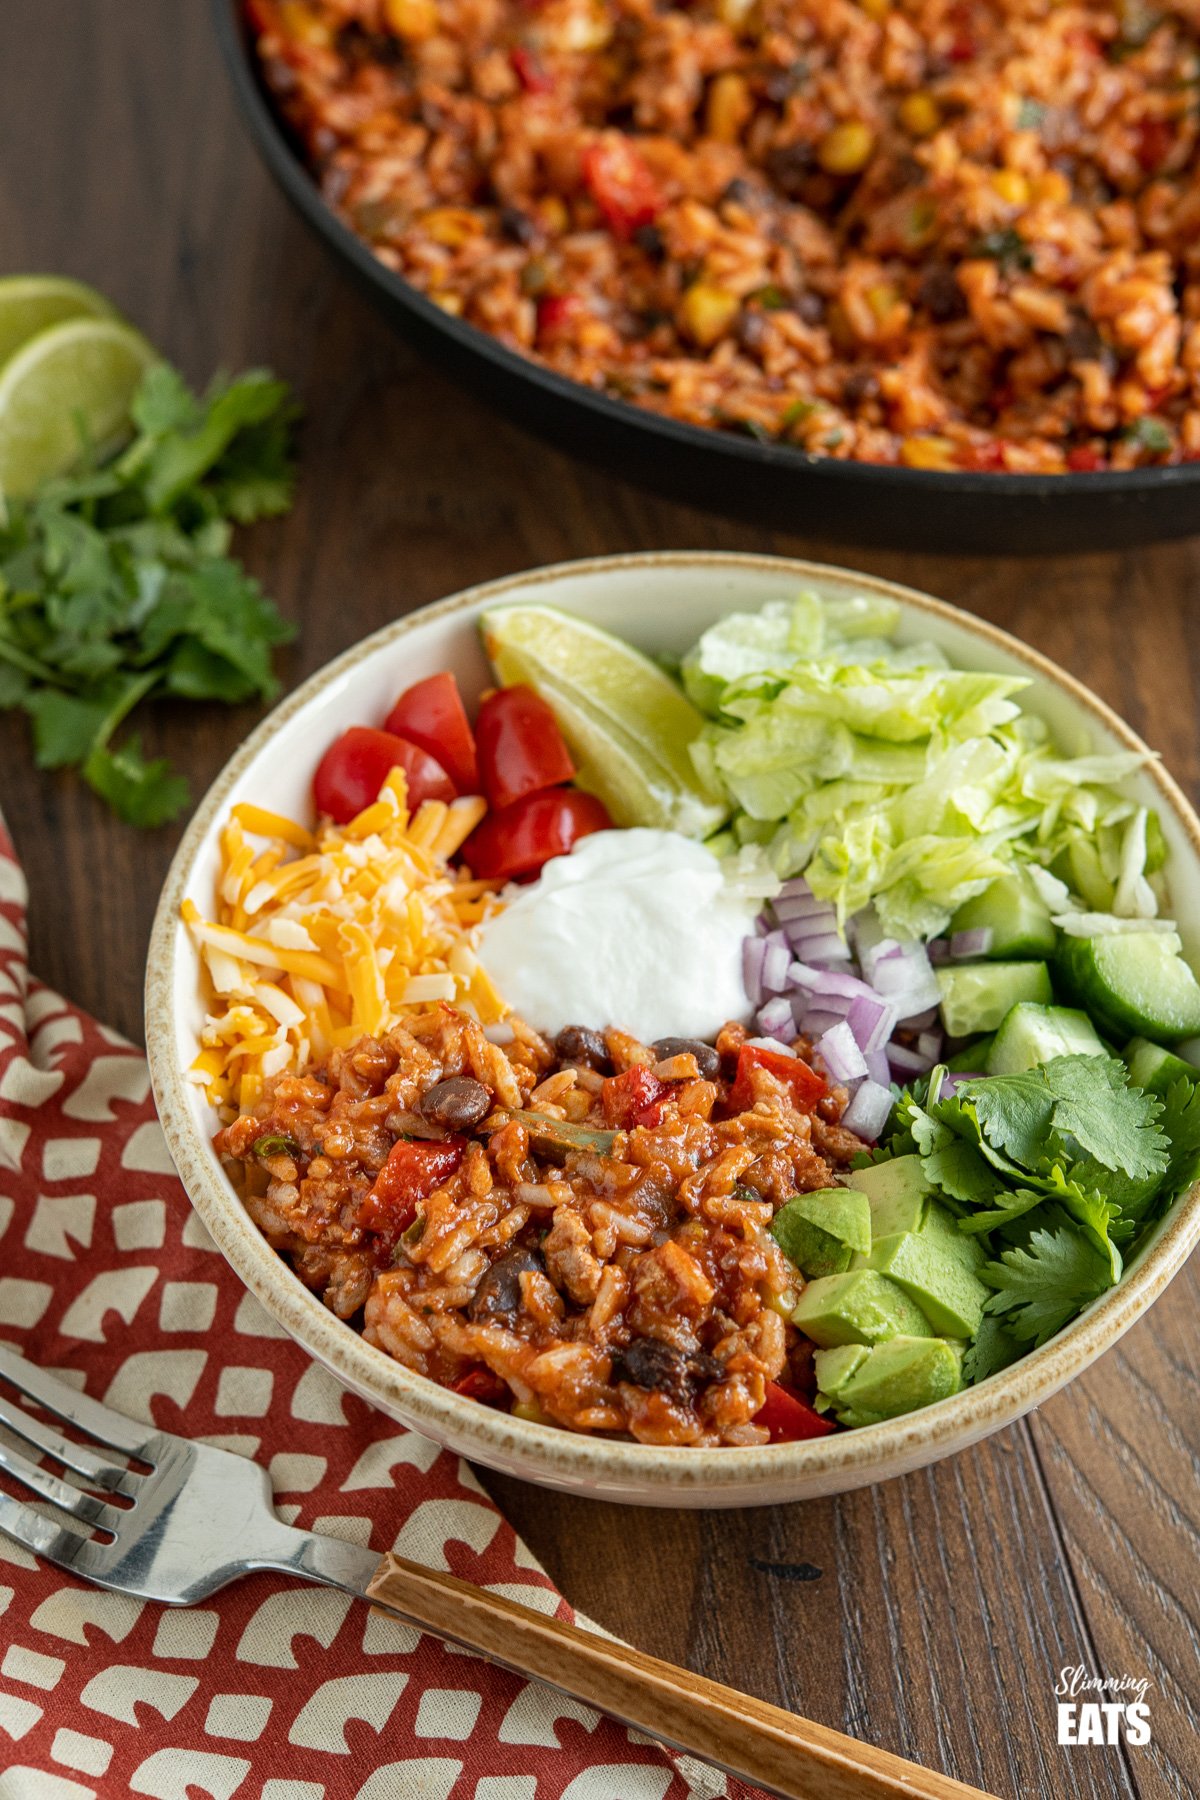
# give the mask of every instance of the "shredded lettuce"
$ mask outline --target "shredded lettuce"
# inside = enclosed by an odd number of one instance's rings
[[[762,844],[781,878],[804,873],[815,894],[836,904],[841,923],[872,902],[887,933],[898,938],[927,938],[944,930],[955,910],[1019,862],[1047,872],[1062,912],[1094,913],[1097,890],[1120,898],[1116,911],[1147,921],[1158,911],[1149,854],[1156,820],[1116,790],[1143,760],[1128,752],[1065,755],[1039,716],[1022,711],[1018,696],[1032,684],[1027,677],[953,668],[932,643],[896,644],[899,608],[872,598],[833,601],[808,593],[753,614],[730,614],[708,630],[682,663],[684,687],[709,720],[692,750],[702,777],[721,786],[737,808],[731,827],[736,842]],[[1080,872],[1072,858],[1084,845],[1092,894],[1074,904]]]

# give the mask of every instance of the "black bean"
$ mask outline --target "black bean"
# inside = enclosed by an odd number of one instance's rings
[[[743,308],[735,322],[735,335],[741,348],[751,354],[756,354],[763,349],[769,334],[768,326],[766,320],[761,312]]]
[[[1072,319],[1062,341],[1069,360],[1101,360],[1105,349],[1104,341],[1094,322],[1084,314],[1077,314]]]
[[[819,325],[825,318],[826,304],[823,298],[815,292],[808,291],[799,295],[795,302],[795,310],[802,320],[809,325]]]
[[[607,1069],[611,1065],[605,1042],[599,1033],[589,1028],[575,1025],[568,1025],[559,1032],[555,1040],[555,1050],[560,1062],[575,1063],[599,1071]]]
[[[680,1055],[690,1054],[695,1058],[701,1079],[715,1080],[720,1068],[720,1059],[714,1047],[698,1040],[679,1037],[665,1037],[656,1041],[651,1048],[657,1060],[661,1062]]]
[[[843,385],[843,397],[846,404],[851,407],[858,406],[867,400],[876,398],[879,393],[879,383],[877,375],[873,370],[859,368],[848,373]]]
[[[659,1340],[651,1338],[636,1338],[630,1344],[613,1350],[611,1357],[613,1383],[623,1382],[650,1391],[662,1392],[681,1405],[691,1405],[698,1389],[719,1378],[723,1374],[722,1364],[705,1352],[684,1353]]]
[[[667,246],[661,230],[651,222],[637,227],[633,233],[633,242],[652,263],[660,264],[665,261],[667,254]]]
[[[491,1095],[485,1086],[472,1078],[464,1076],[454,1076],[441,1080],[420,1099],[419,1108],[425,1118],[445,1128],[456,1130],[469,1130],[481,1122],[491,1108]]]
[[[766,159],[767,171],[774,185],[787,197],[798,198],[816,167],[815,151],[812,145],[802,142],[772,148]]]
[[[945,264],[932,264],[922,278],[917,293],[917,302],[927,310],[936,322],[945,322],[964,315],[967,309],[965,300],[953,268]]]
[[[522,1299],[520,1278],[523,1273],[540,1273],[544,1271],[542,1260],[534,1250],[518,1248],[508,1252],[493,1263],[481,1278],[467,1309],[472,1320],[516,1314],[520,1310]]]
[[[529,214],[514,206],[505,204],[500,208],[498,221],[502,235],[518,245],[529,246],[537,240],[539,234],[537,224]]]

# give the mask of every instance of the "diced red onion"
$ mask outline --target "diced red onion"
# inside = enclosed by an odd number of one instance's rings
[[[764,995],[782,993],[788,985],[789,969],[791,961],[791,950],[782,932],[772,932],[763,940],[765,951],[760,979]]]
[[[943,1041],[943,1034],[939,1031],[924,1031],[919,1034],[916,1041],[916,1048],[921,1055],[928,1057],[930,1066],[934,1063],[941,1052]]]
[[[859,1080],[868,1074],[867,1064],[847,1022],[843,1020],[823,1033],[817,1041],[816,1048],[824,1061],[829,1073],[836,1083],[846,1084]]]
[[[848,1023],[864,1055],[884,1047],[895,1028],[896,1014],[893,1005],[868,989],[854,1001],[847,1016]]]
[[[828,903],[819,900],[810,894],[790,896],[781,893],[771,903],[772,912],[779,921],[813,918],[836,918],[836,909]]]
[[[805,1013],[797,1028],[811,1038],[819,1038],[828,1030],[842,1022],[842,1015],[827,1010],[813,1009]]]
[[[893,1070],[905,1076],[926,1073],[933,1065],[933,1058],[924,1056],[917,1050],[908,1048],[899,1044],[888,1044],[886,1053],[889,1064]]]
[[[885,1048],[880,1048],[865,1054],[868,1076],[878,1084],[887,1087],[891,1080],[891,1073]]]
[[[834,995],[811,996],[798,989],[790,996],[794,1014],[798,1022],[805,1020],[810,1012],[816,1011],[837,1018],[845,1017],[855,1002],[850,997]]]
[[[789,899],[799,897],[805,897],[814,898],[810,885],[804,876],[795,876],[783,882],[779,891],[779,897]]]
[[[936,938],[927,943],[926,950],[932,964],[936,965],[944,963],[950,959],[950,947],[949,940],[942,938]]]
[[[939,1093],[939,1098],[950,1098],[963,1083],[985,1078],[981,1072],[963,1072],[947,1072],[943,1080]]]
[[[790,1044],[785,1044],[772,1037],[755,1037],[745,1040],[748,1045],[765,1049],[789,1056],[795,1056],[796,1052]]]
[[[868,1142],[873,1143],[877,1141],[887,1122],[893,1103],[891,1089],[868,1078],[860,1084],[840,1122]]]
[[[742,951],[743,980],[750,1003],[755,1007],[761,1005],[764,997],[762,981],[763,967],[767,952],[767,941],[765,937],[748,936],[743,940]]]
[[[800,961],[794,961],[788,971],[790,981],[796,986],[824,999],[830,996],[839,995],[851,1000],[864,995],[871,995],[873,990],[860,979],[845,972],[819,969]]]
[[[797,1028],[794,1018],[791,1000],[784,995],[777,995],[768,1001],[757,1013],[757,1027],[763,1034],[789,1044],[795,1036]]]
[[[954,933],[949,940],[949,955],[954,960],[986,956],[991,947],[994,934],[992,927],[980,927]]]
[[[934,1023],[937,1017],[937,1007],[929,1007],[921,1013],[902,1018],[898,1022],[901,1029],[918,1032],[930,1028]]]
[[[814,961],[825,961],[840,964],[850,964],[851,954],[849,948],[835,931],[814,931],[810,936],[798,937],[790,934],[792,945],[797,957],[811,966]]]

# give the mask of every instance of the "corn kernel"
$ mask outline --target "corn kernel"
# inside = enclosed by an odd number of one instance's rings
[[[297,0],[286,0],[280,11],[280,20],[287,38],[314,48],[326,48],[331,44],[333,36],[332,26],[309,6]]]
[[[1017,207],[1027,205],[1029,198],[1029,184],[1024,175],[1018,171],[1009,169],[1002,169],[994,172],[991,178],[991,183],[995,191],[1007,204]]]
[[[741,132],[751,115],[753,106],[747,82],[743,76],[735,72],[726,72],[716,77],[709,91],[706,107],[706,127],[708,135],[723,143],[731,144],[737,142]]]
[[[441,310],[453,316],[461,316],[463,311],[463,299],[461,295],[451,290],[430,290],[430,297]]]
[[[418,41],[431,37],[436,30],[438,22],[438,8],[436,0],[384,0],[384,16],[389,27],[397,35],[408,40]]]
[[[907,437],[900,446],[900,460],[907,467],[930,470],[952,470],[958,466],[954,460],[956,446],[951,439],[933,435]]]
[[[839,176],[855,175],[864,168],[874,149],[874,134],[866,124],[860,121],[846,121],[831,128],[823,137],[817,147],[817,159],[821,167],[828,173]]]
[[[566,230],[570,221],[570,216],[566,205],[559,195],[551,194],[545,196],[536,203],[535,211],[544,230],[551,236],[560,235]]]
[[[1057,169],[1050,169],[1035,177],[1031,184],[1031,193],[1034,200],[1056,204],[1068,204],[1072,196],[1071,184],[1067,176]]]
[[[890,10],[890,0],[860,0],[861,9],[875,22],[880,23],[886,18]]]
[[[545,1412],[536,1399],[532,1399],[528,1401],[516,1401],[511,1408],[511,1416],[536,1423],[550,1425],[554,1423],[553,1419]]]
[[[899,119],[905,130],[915,137],[922,138],[932,135],[939,127],[942,121],[941,109],[931,94],[918,92],[906,96],[899,106]]]
[[[877,321],[882,323],[894,309],[900,297],[896,289],[888,283],[878,283],[868,289],[866,293],[867,303]]]
[[[431,210],[423,215],[421,222],[424,233],[434,242],[451,249],[460,248],[473,237],[480,235],[483,228],[482,222],[478,216],[464,208],[450,207],[439,207]]]
[[[701,348],[710,348],[726,333],[740,309],[740,301],[735,294],[712,283],[698,281],[686,290],[680,305],[680,322],[683,330]]]

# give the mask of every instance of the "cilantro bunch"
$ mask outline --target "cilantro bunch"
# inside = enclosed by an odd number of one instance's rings
[[[1200,1088],[1182,1079],[1161,1099],[1128,1085],[1124,1064],[1106,1056],[1062,1056],[1021,1074],[966,1079],[948,1087],[944,1068],[905,1092],[897,1103],[885,1155],[918,1154],[927,1179],[966,1233],[979,1236],[992,1255],[979,1272],[993,1293],[964,1369],[977,1382],[1048,1339],[1122,1276],[1123,1260],[1154,1218],[1200,1174]]]
[[[287,386],[261,370],[217,382],[199,398],[169,365],[148,369],[131,406],[136,436],[116,459],[45,484],[31,499],[6,502],[0,512],[0,709],[22,708],[31,720],[37,764],[45,769],[74,766],[121,817],[138,826],[157,826],[175,817],[189,802],[188,784],[164,759],[146,759],[135,733],[118,740],[117,732],[134,707],[147,698],[238,703],[275,696],[271,651],[292,636],[292,629],[228,550],[233,526],[287,511],[292,491],[291,435],[295,411]]]

